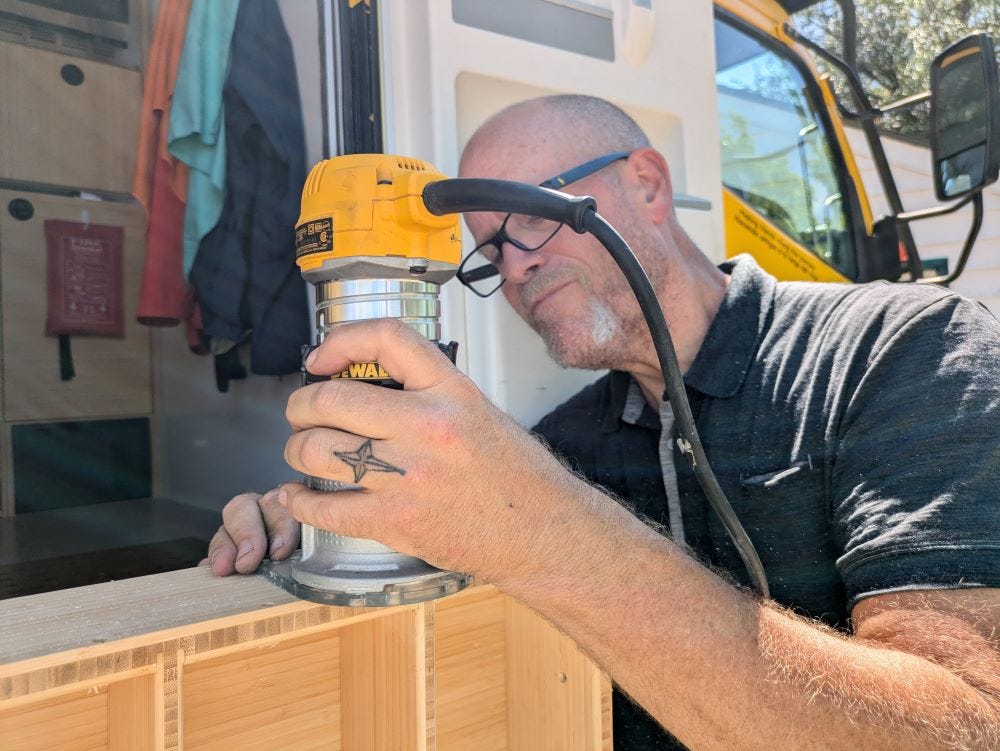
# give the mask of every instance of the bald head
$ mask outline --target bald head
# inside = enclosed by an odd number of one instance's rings
[[[618,107],[603,99],[581,95],[554,95],[529,100],[509,106],[486,121],[473,135],[464,149],[460,165],[460,174],[513,178],[537,182],[552,176],[542,172],[537,175],[530,174],[531,164],[554,160],[567,166],[614,151],[629,151],[650,146],[647,136],[633,119]],[[527,170],[524,175],[512,174],[512,167]],[[537,158],[544,154],[547,160]]]

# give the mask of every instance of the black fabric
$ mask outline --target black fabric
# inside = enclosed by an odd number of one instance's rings
[[[214,366],[217,390],[222,393],[227,393],[229,389],[229,383],[233,380],[244,380],[247,376],[247,372],[240,359],[238,348],[233,347],[228,350],[214,356]]]
[[[68,381],[74,379],[76,374],[73,360],[70,335],[60,334],[58,337],[58,343],[60,378],[61,381]]]
[[[190,274],[203,315],[205,335],[237,343],[250,342],[250,371],[265,375],[283,375],[300,370],[299,347],[310,339],[305,285],[295,264],[294,231],[305,174],[304,137],[293,52],[275,0],[241,0],[233,37],[230,68],[223,93],[225,118],[227,179],[224,204],[218,225],[202,240]]]
[[[728,293],[685,380],[698,430],[718,479],[761,557],[775,601],[844,630],[853,604],[867,595],[906,589],[1000,586],[1000,519],[994,494],[1000,469],[1000,324],[977,304],[939,288],[911,285],[837,285],[776,282],[746,256],[721,267],[732,276]],[[636,427],[620,420],[630,377],[614,371],[545,416],[534,430],[583,474],[634,505],[638,513],[668,525],[658,455],[659,423],[649,407]],[[743,564],[675,446],[674,456],[687,544],[703,561],[748,586]],[[682,748],[662,737],[650,741],[650,721],[634,711],[623,696],[616,695],[614,710],[616,746],[623,749]]]

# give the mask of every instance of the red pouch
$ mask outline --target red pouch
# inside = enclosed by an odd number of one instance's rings
[[[124,228],[55,220],[46,220],[44,224],[47,248],[47,304],[46,335],[91,335],[124,338],[123,281],[123,260]]]

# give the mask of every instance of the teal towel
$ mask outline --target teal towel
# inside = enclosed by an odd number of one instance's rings
[[[190,166],[188,190],[184,221],[183,266],[185,277],[189,273],[202,238],[211,231],[219,219],[223,204],[226,166],[224,117],[222,93],[229,65],[231,43],[237,15],[239,0],[193,0],[191,7],[169,118],[168,149],[176,158]]]

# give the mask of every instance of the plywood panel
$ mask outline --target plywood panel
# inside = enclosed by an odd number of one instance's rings
[[[410,608],[389,614],[382,618],[341,628],[341,695],[343,748],[348,749],[393,749],[401,751],[426,749],[424,620],[422,609]]]
[[[179,751],[182,746],[182,704],[183,676],[185,651],[175,639],[162,644],[162,650],[155,656],[154,697],[155,710],[154,723],[154,747],[159,751]]]
[[[425,674],[423,704],[425,709],[424,730],[426,741],[426,748],[432,751],[436,751],[437,747],[436,696],[436,648],[435,633],[436,629],[434,603],[425,603],[418,608],[418,616],[422,613],[423,618],[424,668]]]
[[[267,645],[185,666],[183,682],[183,748],[187,751],[231,750],[237,748],[243,751],[286,749],[340,749],[340,642],[337,631],[293,640],[277,645]]]
[[[108,748],[108,691],[103,688],[75,692],[71,694],[6,711],[0,710],[0,748],[21,751],[103,751]]]
[[[154,751],[154,689],[153,676],[146,675],[129,680],[119,681],[108,686],[108,751]]]
[[[610,727],[605,729],[607,711],[608,681],[573,642],[528,608],[508,598],[506,602],[507,685],[507,721],[509,748],[513,751],[529,751],[542,748],[552,751],[611,750]]]
[[[146,414],[152,411],[150,333],[136,321],[137,296],[144,255],[144,213],[139,205],[90,201],[44,195],[0,191],[0,292],[2,296],[4,405],[4,418],[9,421],[54,419]],[[43,224],[47,218],[124,227],[125,237],[123,280],[125,328],[125,339],[77,336],[71,338],[76,377],[68,381],[60,381],[57,337],[45,337],[46,301],[46,248]],[[27,198],[34,206],[34,216],[25,222],[14,219],[5,209],[13,198]]]
[[[504,751],[507,747],[505,596],[491,588],[474,588],[435,603],[435,662],[437,751],[461,751],[472,748],[482,751]]]
[[[18,180],[125,193],[130,193],[137,149],[137,139],[142,92],[141,73],[114,66],[6,42],[0,42],[0,131],[0,177]],[[62,78],[64,65],[76,66],[83,74],[82,83],[73,87]]]

